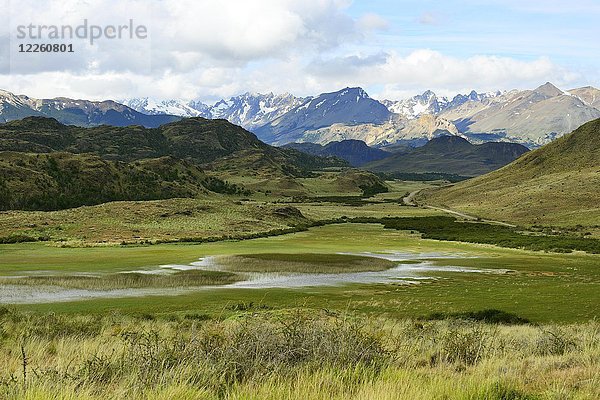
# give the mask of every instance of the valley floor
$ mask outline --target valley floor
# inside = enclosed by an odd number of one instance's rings
[[[0,361],[6,366],[0,373],[0,398],[59,399],[130,398],[337,399],[591,399],[600,397],[600,329],[596,320],[600,314],[600,255],[571,250],[588,239],[516,232],[501,226],[477,230],[483,226],[472,222],[448,236],[444,230],[452,225],[440,210],[406,206],[403,197],[430,184],[394,181],[391,192],[364,199],[355,194],[301,199],[274,198],[258,194],[248,199],[208,200],[179,199],[153,202],[123,202],[48,213],[10,212],[0,214],[3,237],[40,238],[44,240],[0,245]],[[418,228],[403,228],[385,217],[411,217]],[[567,253],[531,251],[538,242]],[[62,296],[66,291],[93,294],[84,299]],[[474,240],[479,231],[495,240],[486,242]],[[440,232],[432,231],[432,222],[439,221]]]

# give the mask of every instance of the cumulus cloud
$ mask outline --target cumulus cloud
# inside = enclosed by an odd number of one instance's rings
[[[270,92],[289,92],[299,95],[310,95],[350,86],[361,86],[377,97],[399,98],[407,93],[427,89],[442,91],[484,90],[532,87],[549,80],[561,85],[576,81],[579,76],[543,56],[527,60],[489,55],[458,56],[428,49],[401,51],[393,47],[406,41],[402,34],[378,33],[389,28],[389,21],[374,12],[358,15],[349,11],[349,3],[345,0],[163,0],[159,1],[135,0],[69,0],[40,2],[32,0],[10,1],[10,25],[0,23],[0,88],[37,97],[63,96],[98,99],[146,96],[170,98],[213,100],[247,91]],[[103,25],[127,23],[131,19],[150,28],[148,40],[99,40],[94,46],[78,41],[73,55],[29,54],[25,57],[10,57],[11,74],[2,72],[9,59],[1,50],[9,47],[14,52],[16,43],[3,32],[8,27],[11,34],[17,24],[81,24],[86,17],[93,24]],[[439,23],[439,15],[423,14],[415,23]]]
[[[335,90],[348,86],[361,86],[368,89],[373,97],[395,99],[404,97],[408,94],[430,89],[449,94],[474,89],[482,91],[517,88],[532,88],[548,80],[560,85],[568,85],[578,79],[578,75],[555,64],[550,59],[543,57],[529,61],[516,60],[512,58],[482,55],[465,58],[459,58],[426,49],[414,51],[404,56],[395,52],[381,52],[369,55],[350,55],[307,61],[297,55],[285,60],[273,60],[261,64],[259,68],[246,68],[237,66],[202,68],[185,72],[166,71],[159,74],[146,75],[129,72],[104,72],[92,76],[65,72],[49,72],[38,74],[33,81],[30,75],[0,76],[0,87],[10,87],[19,92],[39,96],[55,96],[61,94],[97,99],[148,96],[191,99],[199,97],[204,100],[210,101],[247,91],[270,92],[289,92],[299,95],[308,95]]]
[[[378,30],[387,30],[389,27],[389,23],[386,19],[379,15],[374,13],[366,13],[362,17],[358,19],[358,26],[367,31]]]
[[[558,84],[567,84],[577,79],[577,75],[553,63],[550,59],[543,57],[529,61],[522,61],[507,57],[481,55],[465,58],[458,58],[427,49],[413,51],[405,56],[392,52],[369,57],[338,57],[312,64],[309,69],[312,73],[320,75],[325,79],[340,82],[361,82],[365,85],[386,87],[381,95],[393,97],[395,93],[404,92],[408,89],[418,90],[431,89],[455,89],[474,88],[485,90],[535,86],[550,79]]]
[[[149,29],[148,40],[120,40],[98,39],[93,47],[85,39],[66,40],[74,43],[76,50],[66,63],[64,56],[31,54],[27,57],[13,52],[13,71],[18,74],[69,70],[75,72],[85,72],[91,62],[99,71],[134,71],[138,73],[160,73],[166,70],[189,71],[202,63],[208,65],[242,66],[249,62],[270,58],[287,58],[291,53],[324,51],[360,39],[369,31],[382,26],[385,21],[370,14],[356,21],[345,12],[348,4],[339,0],[307,0],[300,2],[293,0],[171,0],[154,1],[128,0],[123,1],[99,0],[92,2],[77,0],[53,0],[46,2],[27,0],[11,2],[10,15],[14,51],[17,43],[15,38],[17,26],[63,25],[80,26],[84,21],[100,27],[128,24],[130,19],[134,20],[135,26],[142,25]]]

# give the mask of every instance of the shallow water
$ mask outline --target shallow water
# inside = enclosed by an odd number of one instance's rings
[[[73,289],[54,286],[0,285],[0,304],[35,304],[73,301],[90,299],[109,298],[141,297],[150,296],[179,295],[209,288],[209,287],[164,288],[146,288],[103,290]]]
[[[348,284],[373,284],[390,283],[402,285],[412,285],[424,281],[437,279],[434,272],[484,273],[503,274],[511,271],[499,269],[481,269],[452,266],[435,266],[431,259],[440,259],[463,258],[465,255],[444,253],[410,253],[391,251],[384,253],[341,253],[339,254],[357,255],[382,258],[399,263],[396,267],[382,271],[329,274],[285,273],[240,273],[244,280],[227,285],[177,288],[144,288],[105,290],[73,289],[52,286],[0,285],[0,304],[27,304],[61,302],[99,298],[112,298],[179,295],[207,289],[236,288],[258,289],[263,288],[293,288],[327,286],[336,286]],[[126,271],[130,273],[157,274],[166,274],[195,269],[216,270],[220,269],[215,257],[206,257],[186,265],[172,264],[162,265],[157,268]],[[400,263],[403,261],[413,261],[410,263]]]

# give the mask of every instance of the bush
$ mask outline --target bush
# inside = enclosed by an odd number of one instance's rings
[[[529,323],[530,321],[514,314],[499,310],[493,309],[485,309],[485,310],[470,312],[448,313],[433,313],[424,318],[426,320],[462,319],[495,324],[516,325]]]
[[[507,226],[468,222],[458,222],[455,217],[439,216],[429,217],[404,217],[368,218],[355,218],[349,221],[356,223],[382,223],[386,229],[407,230],[405,231],[415,230],[421,232],[423,238],[450,241],[460,241],[474,243],[491,244],[503,247],[520,248],[537,251],[568,252],[575,250],[584,251],[591,253],[600,254],[600,239],[585,238],[576,236],[560,235],[529,235]]]
[[[485,355],[487,345],[490,341],[490,335],[479,326],[473,326],[470,330],[458,329],[451,329],[442,337],[441,344],[441,348],[434,356],[433,361],[440,361],[452,363],[457,363],[467,365],[473,365],[480,361]]]
[[[536,348],[539,355],[562,355],[570,351],[577,349],[577,343],[571,338],[567,332],[558,327],[553,329],[543,330],[541,335],[536,342]]]

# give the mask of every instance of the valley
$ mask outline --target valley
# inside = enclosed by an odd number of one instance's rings
[[[441,134],[419,147],[372,148],[362,141],[341,141],[322,146],[303,143],[282,147],[268,145],[249,132],[226,121],[193,117],[154,128],[101,126],[89,128],[64,125],[53,119],[30,117],[0,125],[0,306],[6,374],[0,376],[2,396],[19,397],[25,388],[12,378],[25,369],[54,372],[27,377],[28,391],[46,399],[63,390],[92,398],[111,381],[110,397],[126,389],[133,397],[176,396],[219,398],[221,391],[231,398],[243,398],[242,392],[274,395],[286,384],[297,391],[325,370],[313,363],[327,350],[333,376],[351,373],[359,380],[350,386],[327,389],[322,396],[344,397],[367,389],[379,397],[398,396],[396,384],[390,393],[386,376],[406,376],[416,386],[410,395],[456,396],[457,387],[436,381],[447,374],[464,384],[467,395],[500,399],[510,392],[532,397],[551,392],[552,385],[564,384],[564,392],[582,398],[596,396],[597,317],[599,300],[600,235],[595,214],[598,120],[535,151],[514,143],[473,144],[458,135]],[[521,369],[523,358],[542,365],[535,385],[519,372],[492,382],[483,376],[507,363]],[[554,197],[563,213],[538,207],[530,209],[525,197],[505,205],[502,193],[532,197],[527,188],[544,200]],[[337,354],[328,341],[366,348],[357,338],[375,345],[367,363],[364,352]],[[539,190],[552,187],[558,176],[586,190],[565,190],[560,198]],[[277,354],[296,347],[319,354],[281,359]],[[230,364],[243,365],[245,375],[222,376]],[[565,383],[558,366],[570,360],[576,365],[565,369],[574,377]],[[203,379],[192,373],[199,365]],[[423,342],[412,343],[417,331]],[[360,371],[346,369],[361,364]]]
[[[0,400],[600,400],[600,0],[546,1],[169,0],[5,1],[0,18]]]

